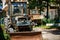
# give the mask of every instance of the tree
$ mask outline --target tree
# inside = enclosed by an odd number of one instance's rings
[[[3,34],[3,29],[1,28],[1,24],[2,12],[0,12],[0,40],[5,40],[4,33]]]
[[[0,0],[0,4],[1,3],[3,2]]]
[[[49,14],[49,5],[50,7],[49,3],[52,1],[50,0],[42,0],[45,1],[47,6],[46,5],[47,9],[47,16],[46,14],[48,20],[49,17],[48,12]]]
[[[34,9],[36,7],[40,9],[40,11],[39,9],[41,15],[41,11],[45,10],[42,8],[46,7],[47,9],[47,14],[46,12],[47,15],[46,16],[47,20],[45,21],[47,21],[49,17],[49,13],[48,15],[49,11],[49,9],[51,1],[55,1],[53,0],[28,0],[29,4],[29,9]],[[44,1],[46,2],[43,2]]]
[[[48,18],[48,9],[49,3],[52,1],[50,0],[28,0],[29,4],[29,9],[34,9],[36,7],[40,9],[40,14],[41,12],[42,11],[44,7],[47,7],[47,20]],[[45,6],[46,5],[42,2],[45,1],[47,6]]]
[[[35,9],[36,6],[39,10],[40,8],[40,14],[41,12],[43,7],[42,0],[28,0],[29,4],[28,3],[29,7],[27,8],[31,9]]]

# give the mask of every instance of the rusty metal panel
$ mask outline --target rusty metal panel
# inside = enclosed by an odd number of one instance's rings
[[[38,19],[36,20],[41,19],[40,15],[38,14],[36,15],[32,15],[31,19],[34,20],[35,20]]]
[[[42,36],[41,32],[19,32],[15,33],[10,33],[11,40],[42,40]]]

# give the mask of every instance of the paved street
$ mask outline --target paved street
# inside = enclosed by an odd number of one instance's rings
[[[33,30],[38,30],[42,31],[42,34],[43,40],[60,40],[60,30],[54,30],[50,29],[52,30],[48,29],[42,29],[36,28]]]
[[[44,31],[43,30],[42,35],[44,39],[45,40],[60,40],[60,31],[55,32],[57,31],[53,32],[49,31]]]

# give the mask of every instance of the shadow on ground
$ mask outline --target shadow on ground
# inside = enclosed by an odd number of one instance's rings
[[[60,35],[60,30],[59,29],[57,30],[52,30],[46,31],[55,35]]]

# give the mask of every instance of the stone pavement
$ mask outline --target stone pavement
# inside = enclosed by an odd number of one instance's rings
[[[35,28],[32,30],[37,30],[42,31],[42,34],[43,40],[60,40],[60,30],[52,29],[43,29],[39,28]]]

